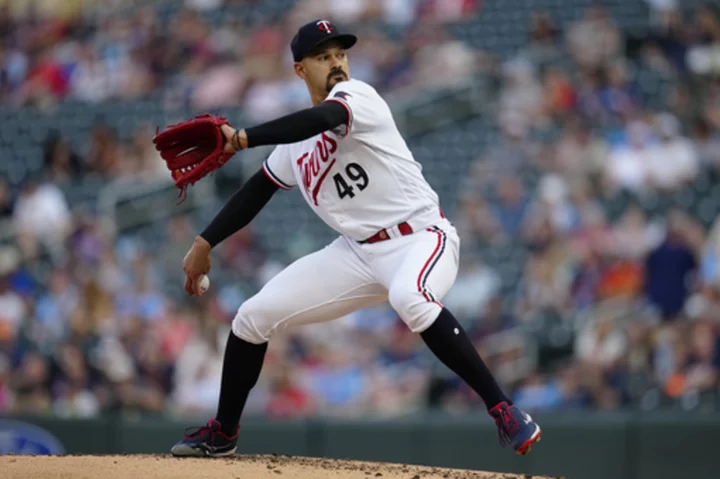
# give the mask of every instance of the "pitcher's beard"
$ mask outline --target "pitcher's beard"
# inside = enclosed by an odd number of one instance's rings
[[[347,80],[347,76],[343,73],[335,75],[334,75],[329,78],[328,79],[326,85],[327,92],[329,93],[336,84]]]

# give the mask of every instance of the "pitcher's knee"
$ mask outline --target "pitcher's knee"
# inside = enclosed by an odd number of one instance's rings
[[[413,332],[418,333],[425,331],[435,320],[443,307],[439,304],[424,296],[420,291],[409,288],[395,287],[389,290],[388,298],[389,302],[392,307]]]
[[[269,315],[263,314],[262,309],[252,297],[242,304],[235,316],[232,323],[232,332],[239,338],[253,344],[261,344],[267,342],[270,338],[272,331],[274,325],[266,321]]]

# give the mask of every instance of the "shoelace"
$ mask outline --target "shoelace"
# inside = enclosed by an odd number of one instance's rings
[[[498,414],[494,415],[494,418],[498,427],[498,433],[500,444],[504,446],[508,445],[511,441],[510,434],[516,430],[519,426],[517,420],[513,417],[508,408],[500,408]]]
[[[209,423],[204,426],[186,428],[184,431],[184,435],[186,439],[194,438],[203,434],[211,433],[219,428]]]
[[[186,428],[184,432],[185,439],[192,439],[205,434],[209,435],[211,440],[214,434],[218,434],[228,440],[232,440],[236,438],[238,433],[239,426],[234,435],[228,435],[224,434],[220,427],[219,423],[215,422],[211,420],[206,425],[198,427],[194,427]]]

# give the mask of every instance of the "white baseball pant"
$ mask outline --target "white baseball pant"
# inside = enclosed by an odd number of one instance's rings
[[[458,269],[460,240],[455,229],[448,220],[439,217],[435,223],[423,228],[413,228],[413,234],[402,236],[390,230],[392,239],[370,244],[362,244],[342,236],[324,248],[297,260],[275,276],[256,294],[242,304],[233,321],[232,328],[237,337],[251,343],[260,344],[268,341],[274,333],[292,326],[329,321],[342,317],[354,311],[388,300],[393,308],[413,332],[423,332],[434,322],[442,309],[441,300],[455,281]]]

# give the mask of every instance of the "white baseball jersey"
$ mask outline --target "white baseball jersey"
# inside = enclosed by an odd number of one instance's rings
[[[326,100],[340,103],[348,110],[349,120],[348,124],[297,143],[277,146],[262,166],[268,177],[281,188],[288,189],[298,185],[307,203],[327,224],[341,234],[356,240],[364,240],[384,228],[389,228],[410,219],[438,214],[438,196],[423,177],[420,164],[416,161],[397,128],[388,105],[371,85],[352,79],[335,85]]]
[[[454,227],[440,212],[436,194],[422,176],[421,170],[398,131],[388,106],[372,87],[360,81],[350,80],[336,85],[326,100],[339,102],[349,110],[349,124],[298,143],[278,146],[262,166],[265,174],[281,188],[288,189],[298,185],[307,203],[329,225],[342,235],[326,247],[295,261],[275,276],[256,294],[242,304],[233,321],[233,330],[237,337],[255,344],[267,341],[277,332],[293,326],[333,320],[365,307],[387,300],[413,332],[422,332],[432,324],[442,309],[441,300],[456,279],[459,261],[459,238]],[[387,233],[381,242],[361,242],[384,229]],[[398,225],[406,221],[413,231],[404,233]]]

